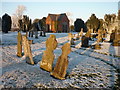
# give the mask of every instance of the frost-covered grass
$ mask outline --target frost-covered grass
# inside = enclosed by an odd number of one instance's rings
[[[109,44],[111,43],[105,42],[101,42],[101,47],[103,48],[99,50],[95,50],[90,48],[86,48],[80,47],[80,44],[81,40],[76,40],[75,42],[75,46],[72,46],[72,52],[68,55],[69,63],[67,71],[66,79],[64,80],[59,80],[54,78],[50,76],[50,73],[40,69],[39,62],[41,61],[43,52],[46,49],[45,44],[46,39],[52,34],[56,35],[57,40],[58,44],[58,46],[55,51],[54,49],[55,59],[53,64],[53,68],[55,66],[57,59],[61,54],[61,48],[64,43],[69,42],[68,39],[68,33],[47,33],[47,37],[40,37],[40,35],[38,39],[32,38],[28,38],[32,40],[34,44],[31,44],[31,48],[34,60],[37,64],[33,65],[30,65],[26,63],[25,58],[24,56],[20,58],[16,56],[17,46],[17,32],[10,32],[7,34],[1,34],[2,38],[1,46],[2,58],[2,64],[0,67],[2,67],[2,74],[0,78],[1,83],[0,87],[2,88],[17,87],[24,88],[22,87],[35,88],[87,88],[111,88],[115,87],[118,88],[119,80],[118,75],[118,71],[115,69],[120,69],[120,64],[119,57],[120,53],[118,52],[117,54],[117,51],[120,47],[114,47]],[[89,41],[89,45],[95,43],[95,41]],[[26,33],[21,33],[24,34]]]

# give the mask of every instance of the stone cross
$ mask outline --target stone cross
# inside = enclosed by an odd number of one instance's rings
[[[68,61],[69,63],[68,59],[68,55],[71,51],[71,48],[69,43],[67,43],[63,45],[62,48],[62,53],[59,57],[57,61],[56,66],[55,66],[53,71],[51,73],[52,77],[53,75],[54,77],[62,80],[65,79],[66,71],[68,67]]]
[[[26,58],[26,62],[33,65],[34,63],[32,54],[30,44],[29,45],[29,41],[26,36],[27,35],[23,35],[22,38],[23,42],[24,54]]]
[[[20,30],[18,33],[17,40],[18,44],[17,42],[17,55],[18,57],[22,57],[22,36]]]
[[[56,36],[54,35],[50,35],[50,36],[46,41],[46,49],[43,54],[42,59],[40,63],[40,68],[41,68],[49,72],[53,71],[52,70],[52,65],[54,60],[54,56],[55,57],[53,52],[56,48],[57,47],[57,43]]]

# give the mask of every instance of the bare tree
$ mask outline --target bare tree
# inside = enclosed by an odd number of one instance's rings
[[[16,12],[15,12],[18,19],[22,19],[22,16],[24,12],[26,9],[27,8],[23,5],[19,5],[16,10]]]
[[[73,19],[70,17],[73,16],[73,13],[69,12],[66,12],[66,14],[68,17],[70,21],[70,27],[73,23]],[[71,31],[71,26],[70,29]]]
[[[16,10],[14,14],[12,16],[12,27],[18,27],[18,20],[22,19],[23,14],[26,9],[27,8],[23,5],[19,5]]]

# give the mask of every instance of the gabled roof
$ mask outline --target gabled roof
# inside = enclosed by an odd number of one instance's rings
[[[51,14],[47,15],[51,17],[50,18],[54,21],[60,21],[62,18],[63,17],[67,15],[64,13],[62,14]]]

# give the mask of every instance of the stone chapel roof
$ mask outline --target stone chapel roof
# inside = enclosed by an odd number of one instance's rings
[[[50,18],[54,21],[60,21],[65,15],[66,17],[66,13],[61,13],[63,14],[51,14],[47,15],[51,17]]]

